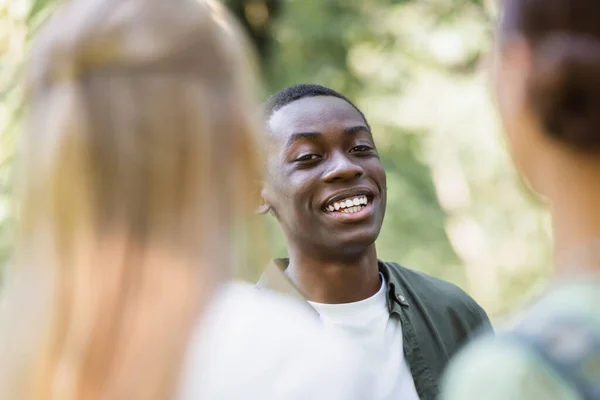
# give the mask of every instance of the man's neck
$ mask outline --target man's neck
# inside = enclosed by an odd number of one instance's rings
[[[370,297],[376,293],[381,286],[375,245],[373,244],[363,252],[352,258],[352,261],[329,260],[319,259],[301,251],[289,250],[290,263],[285,273],[292,282],[304,295],[308,300],[319,303],[334,304],[356,302]]]

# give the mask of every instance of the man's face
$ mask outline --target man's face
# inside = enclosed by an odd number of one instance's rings
[[[274,113],[269,122],[270,135],[268,167],[268,175],[263,194],[266,203],[271,207],[285,232],[289,243],[306,250],[318,251],[320,256],[350,255],[364,249],[373,244],[379,233],[384,217],[386,202],[386,176],[374,144],[373,138],[362,115],[352,106],[342,99],[329,96],[319,96],[300,99],[285,106]]]

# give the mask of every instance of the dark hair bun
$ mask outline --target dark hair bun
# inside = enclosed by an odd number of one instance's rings
[[[547,37],[535,47],[534,66],[532,75],[529,82],[529,101],[534,113],[538,116],[544,129],[553,137],[577,149],[591,151],[600,150],[600,40],[588,36],[565,34],[556,34]]]

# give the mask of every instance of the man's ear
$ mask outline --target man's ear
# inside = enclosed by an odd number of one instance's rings
[[[266,195],[264,187],[261,191],[261,204],[257,207],[256,212],[257,213],[263,215],[267,214],[272,208],[268,202],[266,198]]]

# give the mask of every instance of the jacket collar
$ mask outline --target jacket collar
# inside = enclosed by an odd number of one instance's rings
[[[272,290],[298,299],[305,300],[304,296],[302,294],[293,284],[285,274],[285,270],[289,263],[289,259],[285,258],[281,258],[279,259],[272,259],[264,273],[261,276],[257,284],[258,287]]]
[[[304,296],[294,285],[285,274],[285,270],[289,264],[289,258],[281,258],[277,259],[272,259],[267,268],[258,281],[257,286],[262,289],[269,289],[295,298],[301,300],[308,305]],[[399,306],[408,307],[409,305],[403,292],[403,287],[401,282],[395,278],[395,274],[390,273],[390,267],[387,263],[378,260],[378,266],[387,283],[387,304],[390,312],[399,311]],[[315,310],[309,306],[313,311]]]

